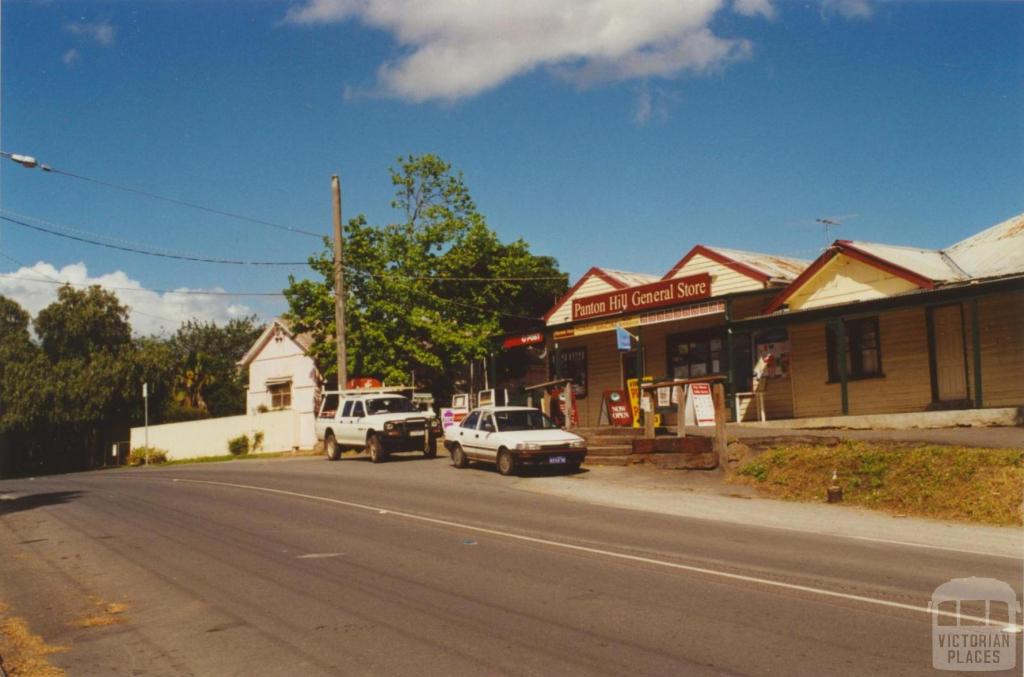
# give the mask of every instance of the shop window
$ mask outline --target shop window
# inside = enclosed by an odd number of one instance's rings
[[[585,346],[580,348],[563,349],[559,351],[556,359],[554,371],[558,378],[567,378],[572,379],[575,399],[585,399],[587,395],[587,354]]]
[[[669,336],[667,340],[668,368],[671,378],[676,379],[694,378],[723,373],[726,369],[724,337],[721,331],[711,332],[677,334]]]
[[[882,369],[879,326],[877,317],[843,320],[846,340],[846,364],[847,378],[852,380],[884,376]],[[826,325],[826,333],[829,382],[838,382],[840,378],[838,341],[832,325]]]
[[[272,409],[286,409],[291,407],[291,383],[287,382],[268,385],[268,392],[270,396]]]

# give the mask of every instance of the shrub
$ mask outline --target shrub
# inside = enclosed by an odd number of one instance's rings
[[[251,448],[253,452],[261,451],[263,447],[264,437],[264,431],[255,431],[253,434]]]
[[[249,450],[249,439],[245,434],[229,439],[227,443],[229,452],[235,456],[240,456],[248,454]]]
[[[127,462],[129,466],[139,466],[147,463],[147,457],[149,464],[160,464],[168,462],[168,454],[167,450],[154,447],[150,447],[142,446],[131,449]]]

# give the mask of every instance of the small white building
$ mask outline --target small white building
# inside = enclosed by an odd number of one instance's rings
[[[266,328],[254,344],[238,363],[240,368],[248,370],[249,377],[247,391],[246,410],[250,415],[267,411],[291,410],[295,412],[299,427],[299,444],[303,447],[313,447],[316,442],[314,427],[315,410],[321,382],[321,378],[313,360],[307,353],[313,342],[311,335],[294,333],[288,322],[281,318],[276,318]]]

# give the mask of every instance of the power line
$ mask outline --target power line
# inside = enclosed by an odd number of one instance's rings
[[[285,231],[312,237],[323,238],[325,234],[276,223],[187,201],[116,183],[79,174],[44,164],[38,164],[38,167],[44,171],[130,193],[140,195],[170,203],[238,220],[246,221]],[[0,150],[0,156],[10,158],[15,154]]]
[[[150,256],[196,262],[232,265],[273,266],[305,266],[308,262],[258,261],[223,259],[169,253],[138,247],[115,244],[60,231],[55,229],[29,223],[25,221],[0,214],[0,219],[20,226],[68,239],[111,249]]]

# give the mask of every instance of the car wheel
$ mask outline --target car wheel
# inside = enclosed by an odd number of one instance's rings
[[[460,444],[455,444],[451,452],[452,463],[454,467],[462,469],[467,467],[469,463],[469,460]]]
[[[326,456],[328,460],[335,461],[339,460],[341,455],[341,449],[337,442],[333,432],[327,432],[324,441],[324,448]]]
[[[497,468],[499,473],[505,476],[512,475],[515,471],[515,460],[511,453],[506,449],[501,449],[498,454],[497,459]]]
[[[367,441],[367,449],[370,455],[371,462],[376,463],[380,463],[386,460],[386,454],[383,448],[380,439],[375,435],[371,435]]]
[[[436,439],[428,436],[426,442],[426,447],[424,451],[424,456],[427,458],[435,458],[437,455],[437,443]]]

